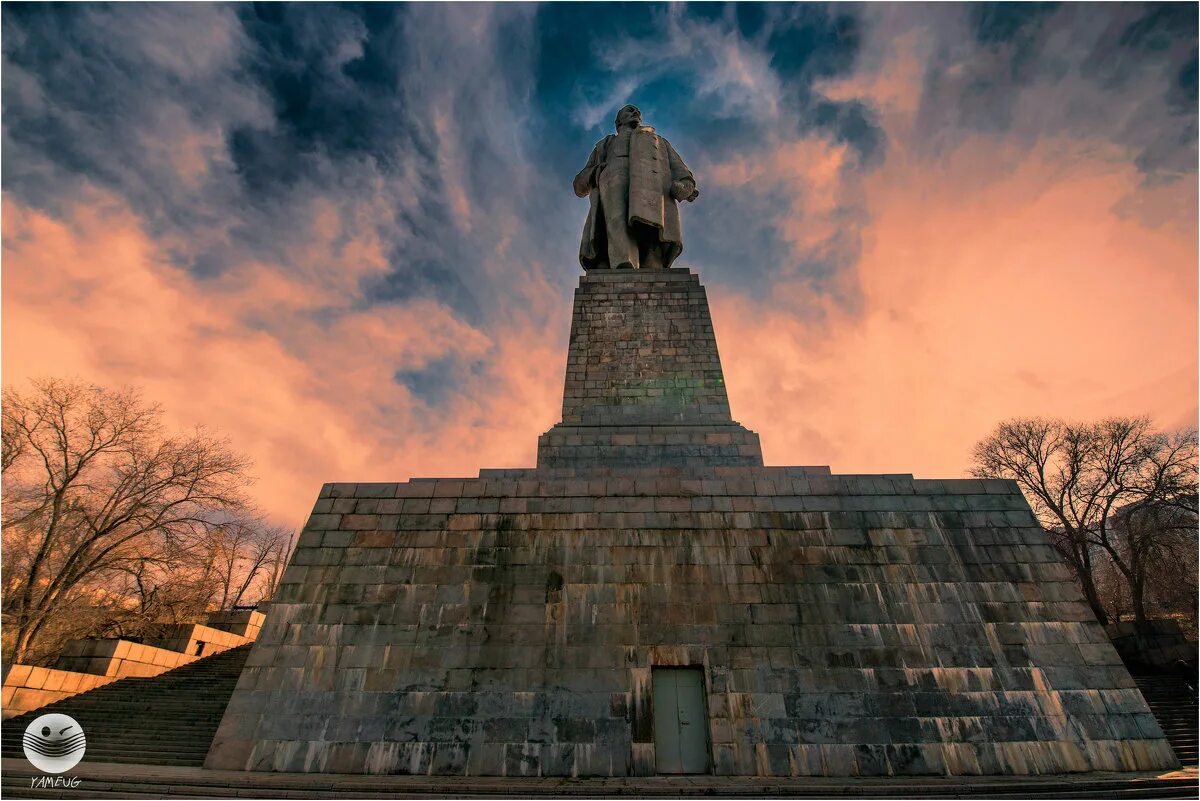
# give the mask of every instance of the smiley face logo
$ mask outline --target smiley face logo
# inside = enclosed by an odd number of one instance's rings
[[[72,718],[63,714],[53,713],[40,716],[29,724],[25,731],[22,743],[25,756],[34,767],[46,773],[62,773],[76,766],[84,755],[86,744],[85,735],[80,725]]]

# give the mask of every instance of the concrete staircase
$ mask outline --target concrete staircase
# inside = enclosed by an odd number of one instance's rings
[[[1183,766],[1196,766],[1198,762],[1198,731],[1200,724],[1196,691],[1186,680],[1178,676],[1163,674],[1134,674],[1133,678]]]
[[[23,757],[21,739],[27,725],[39,716],[53,712],[69,715],[81,724],[87,739],[85,763],[104,762],[152,765],[201,766],[249,653],[251,643],[198,660],[157,676],[125,678],[6,720],[3,729],[0,750],[4,757]]]

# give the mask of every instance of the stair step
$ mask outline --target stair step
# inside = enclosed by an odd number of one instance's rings
[[[1184,766],[1197,766],[1200,750],[1200,713],[1193,685],[1177,677],[1151,674],[1133,674],[1134,681],[1176,755]]]
[[[211,798],[260,797],[314,798],[553,797],[609,798],[620,795],[651,798],[708,797],[777,797],[806,798],[866,797],[1095,798],[1196,798],[1196,777],[1158,780],[1112,778],[1100,781],[1074,777],[1011,777],[1005,780],[949,782],[914,777],[887,782],[776,780],[701,777],[683,782],[664,781],[659,778],[587,781],[537,780],[400,776],[357,779],[342,777],[305,777],[283,774],[256,774],[237,778],[183,768],[158,771],[140,781],[135,769],[119,778],[104,773],[93,779],[86,774],[78,788],[30,789],[26,775],[14,777],[8,771],[0,785],[5,797],[130,798],[201,797]]]

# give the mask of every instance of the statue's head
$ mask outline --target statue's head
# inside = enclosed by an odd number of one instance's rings
[[[615,120],[615,126],[617,130],[628,125],[637,126],[641,123],[641,112],[637,107],[631,104],[627,104],[618,111]]]

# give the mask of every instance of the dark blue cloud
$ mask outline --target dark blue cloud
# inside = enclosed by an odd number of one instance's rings
[[[1194,113],[1198,90],[1197,72],[1198,64],[1198,50],[1194,47],[1190,56],[1182,65],[1176,74],[1175,79],[1169,86],[1167,92],[1167,99],[1173,111],[1182,115]]]
[[[886,136],[874,110],[862,102],[852,101],[837,103],[826,101],[818,101],[813,104],[810,121],[813,128],[828,132],[835,141],[850,145],[857,154],[859,164],[867,167],[876,165],[882,160],[886,142]]]
[[[1101,139],[1135,153],[1134,162],[1150,183],[1196,174],[1196,102],[1194,84],[1189,83],[1196,46],[1196,4],[1072,3],[1060,4],[995,4],[968,5],[968,19],[978,47],[968,47],[948,36],[934,37],[937,47],[927,66],[917,122],[923,154],[932,159],[953,149],[966,138],[981,132],[1030,148],[1046,137]]]
[[[434,360],[418,369],[405,369],[396,371],[394,379],[415,395],[421,402],[430,407],[436,407],[444,403],[451,395],[456,387],[466,382],[469,377],[479,375],[483,364],[479,362],[464,364],[453,356]]]
[[[469,286],[470,277],[463,271],[456,271],[437,261],[408,262],[405,253],[393,252],[391,262],[395,265],[403,264],[403,268],[396,268],[381,276],[367,279],[363,287],[367,301],[358,308],[363,308],[379,303],[400,303],[421,298],[433,298],[455,310],[467,319],[477,321],[483,319],[482,299]]]
[[[1122,32],[1118,41],[1120,45],[1150,52],[1160,52],[1170,50],[1180,41],[1195,41],[1197,33],[1197,22],[1198,4],[1194,2],[1181,2],[1177,3],[1150,3],[1142,6],[1145,10],[1144,14],[1126,27]]]
[[[1056,2],[981,2],[968,5],[969,20],[976,38],[979,42],[989,44],[1009,42],[1021,38],[1028,38],[1061,4]]]
[[[787,8],[789,13],[773,28],[767,43],[771,56],[771,65],[783,78],[808,77],[829,77],[848,73],[853,67],[861,45],[861,20],[850,13],[832,11],[823,6],[798,4]],[[804,81],[796,83],[796,88],[802,91],[807,88]]]

